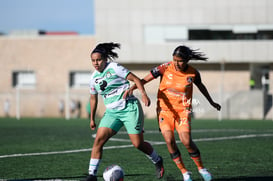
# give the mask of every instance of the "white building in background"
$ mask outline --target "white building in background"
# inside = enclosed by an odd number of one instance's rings
[[[205,52],[209,58],[208,62],[204,63],[198,62],[194,63],[196,67],[200,69],[203,80],[215,99],[222,102],[223,108],[220,117],[231,118],[263,118],[267,116],[272,103],[271,98],[273,89],[268,84],[272,83],[273,55],[273,1],[267,0],[170,0],[159,0],[155,1],[149,0],[99,0],[95,1],[96,17],[96,39],[100,42],[111,41],[120,42],[122,45],[119,62],[126,64],[131,68],[140,71],[139,75],[143,75],[142,69],[148,70],[155,65],[171,60],[171,54],[175,47],[182,44],[187,45],[195,49]],[[216,111],[210,110],[209,105],[204,102],[205,100],[200,96],[198,91],[195,91],[195,99],[200,103],[196,110],[196,117],[217,117]],[[152,97],[156,97],[156,90],[158,82],[149,88],[153,93]],[[255,81],[254,90],[250,92],[250,79]],[[266,91],[265,95],[262,90]],[[131,66],[135,63],[135,67]]]
[[[124,45],[121,60],[125,62],[129,60],[142,63],[164,61],[169,58],[170,53],[176,45],[183,43],[198,47],[206,52],[210,57],[210,62],[219,62],[224,59],[228,62],[234,63],[245,62],[270,62],[272,55],[273,23],[273,2],[266,0],[205,0],[159,0],[155,1],[149,0],[117,0],[113,1],[109,0],[95,0],[96,18],[96,36],[99,41],[119,41]]]
[[[267,0],[142,0],[94,0],[95,6],[95,35],[89,36],[83,36],[75,34],[63,35],[58,34],[30,35],[25,33],[21,37],[17,30],[14,36],[0,36],[0,45],[1,49],[0,58],[0,102],[2,103],[8,98],[11,104],[10,109],[10,115],[15,116],[19,109],[20,116],[47,117],[60,116],[58,108],[58,100],[65,100],[66,117],[71,117],[69,110],[69,102],[72,100],[81,101],[83,111],[88,100],[88,76],[93,69],[90,63],[89,54],[96,44],[102,42],[118,42],[122,44],[117,61],[130,69],[141,78],[147,74],[149,70],[155,66],[172,59],[172,51],[179,45],[183,44],[204,52],[209,58],[208,62],[193,62],[193,66],[199,69],[203,80],[214,100],[222,103],[222,110],[220,114],[209,106],[205,99],[200,94],[198,90],[194,90],[194,117],[199,118],[233,118],[252,119],[271,118],[272,110],[272,100],[273,39],[273,1]],[[144,108],[146,116],[152,118],[156,116],[155,111],[156,97],[159,79],[144,86],[153,102],[150,108]],[[99,115],[103,115],[104,107],[100,104],[98,110]],[[4,111],[0,109],[0,116],[4,116]],[[254,85],[250,86],[250,80],[255,81]],[[87,117],[86,111],[83,116]]]

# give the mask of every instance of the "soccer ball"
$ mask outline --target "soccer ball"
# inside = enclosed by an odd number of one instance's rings
[[[105,181],[123,181],[124,177],[124,172],[122,168],[120,166],[116,165],[113,165],[109,166],[105,169],[103,173],[103,177]]]

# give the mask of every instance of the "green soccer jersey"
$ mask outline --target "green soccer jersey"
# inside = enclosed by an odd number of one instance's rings
[[[90,94],[99,94],[103,97],[104,103],[107,109],[116,109],[120,110],[124,108],[126,103],[126,101],[123,97],[124,92],[128,89],[130,85],[128,80],[126,78],[130,71],[124,67],[119,64],[114,62],[111,62],[107,64],[105,69],[101,72],[96,71],[91,75],[90,88]]]

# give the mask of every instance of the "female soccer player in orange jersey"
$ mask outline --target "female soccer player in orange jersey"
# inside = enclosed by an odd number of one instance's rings
[[[167,145],[168,150],[172,159],[183,174],[184,181],[191,181],[191,172],[188,171],[183,163],[180,152],[176,144],[174,133],[174,129],[176,129],[180,139],[186,148],[190,156],[198,168],[199,172],[205,181],[209,181],[212,180],[212,176],[203,165],[199,149],[193,141],[191,135],[191,123],[192,101],[193,83],[196,85],[212,106],[219,111],[221,108],[220,104],[214,102],[211,97],[204,84],[202,83],[200,73],[188,63],[191,60],[207,60],[203,53],[193,50],[186,46],[178,46],[173,53],[173,61],[159,65],[151,70],[149,74],[142,79],[142,83],[144,84],[160,76],[161,79],[158,91],[157,100],[157,110],[159,126]],[[136,89],[134,85],[130,90]]]

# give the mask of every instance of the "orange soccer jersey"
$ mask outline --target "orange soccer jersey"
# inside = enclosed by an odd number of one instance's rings
[[[185,127],[188,131],[190,128],[190,118],[192,98],[193,86],[193,82],[199,81],[200,77],[197,70],[192,67],[193,66],[188,65],[185,72],[177,71],[173,62],[169,62],[161,65],[153,69],[151,72],[154,78],[161,76],[161,80],[159,88],[157,98],[158,96],[158,109],[162,117],[158,119],[170,119],[175,120],[175,124],[179,124],[177,125],[172,125],[171,128],[166,129],[173,129],[179,125],[183,124],[185,124]],[[162,125],[160,125],[160,126],[162,130]]]

